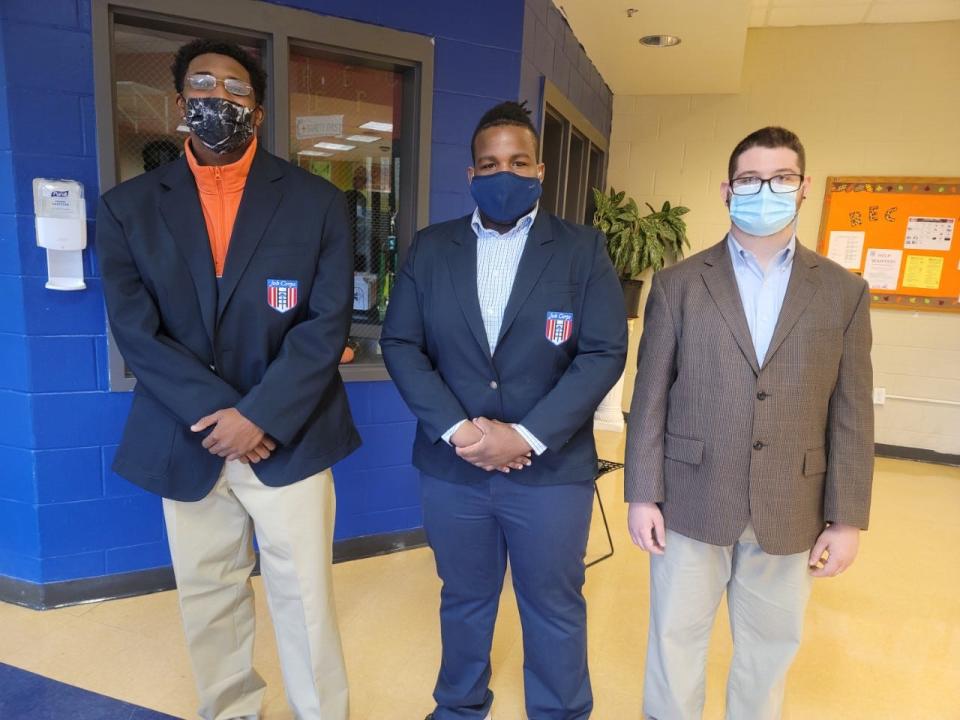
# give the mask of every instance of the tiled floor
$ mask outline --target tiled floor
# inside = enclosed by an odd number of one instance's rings
[[[32,720],[103,720],[107,718],[111,720],[177,720],[172,716],[123,702],[100,694],[94,693],[7,665],[0,663],[0,718],[28,718]]]
[[[960,564],[955,556],[960,543],[960,469],[902,461],[878,460],[872,530],[864,535],[859,561],[841,578],[817,581],[807,618],[805,641],[789,679],[784,717],[788,720],[955,720],[960,719]],[[185,718],[194,718],[195,699],[174,593],[40,612],[0,604],[0,661],[131,703]],[[353,720],[420,720],[431,708],[430,694],[439,656],[437,612],[439,587],[429,550],[422,549],[335,566],[336,591],[352,693]],[[614,534],[616,555],[587,571],[591,668],[596,701],[595,720],[638,720],[647,627],[647,557],[628,543],[619,471],[601,478],[600,486]],[[496,720],[522,719],[522,654],[515,599],[509,590],[504,595],[493,650]],[[283,720],[292,717],[285,703],[261,582],[256,580],[259,625],[256,664],[269,684],[263,720]],[[725,609],[720,609],[709,660],[707,719],[722,718],[725,669],[731,650]],[[622,457],[622,437],[600,433],[602,457]],[[597,512],[587,559],[601,555],[606,544]]]

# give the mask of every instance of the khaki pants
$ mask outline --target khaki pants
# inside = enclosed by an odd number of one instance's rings
[[[731,548],[708,545],[667,529],[665,555],[651,555],[651,585],[650,624],[644,692],[644,717],[650,720],[700,720],[705,700],[706,657],[711,630],[723,592],[726,591],[735,650],[727,684],[726,719],[731,720],[775,720],[780,717],[787,673],[801,642],[804,612],[809,597],[811,580],[808,570],[808,553],[783,556],[769,555],[760,548],[751,525]]]
[[[348,720],[348,692],[331,583],[332,541],[335,505],[332,473],[328,470],[283,488],[264,486],[246,464],[235,461],[226,463],[217,484],[208,496],[197,502],[163,501],[164,514],[179,594],[180,606],[200,702],[199,715],[206,720],[258,718],[265,683],[253,667],[255,609],[250,575],[256,562],[251,539],[255,528],[260,551],[261,568],[275,631],[287,698],[298,720]]]

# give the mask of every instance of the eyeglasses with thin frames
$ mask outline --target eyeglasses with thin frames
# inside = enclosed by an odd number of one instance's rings
[[[803,183],[803,175],[790,173],[777,175],[768,179],[752,176],[737,178],[730,181],[731,192],[736,195],[750,195],[759,193],[764,184],[768,185],[771,191],[775,193],[789,193],[797,191]]]
[[[208,73],[200,73],[187,76],[187,81],[190,87],[194,90],[210,92],[214,90],[218,84],[222,84],[226,91],[232,95],[242,97],[248,96],[252,93],[253,89],[249,83],[233,78],[227,78],[220,80],[213,75]]]

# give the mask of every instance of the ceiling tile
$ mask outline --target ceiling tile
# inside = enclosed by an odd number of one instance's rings
[[[788,7],[771,7],[768,16],[768,26],[784,27],[795,26],[853,24],[862,22],[868,8],[866,3],[859,4],[820,6]]]
[[[801,8],[831,6],[854,5],[867,5],[871,4],[871,0],[770,0],[770,7],[794,7]]]
[[[759,7],[755,6],[751,10],[750,18],[749,22],[751,27],[761,27],[766,25],[766,22],[768,10],[766,7]]]
[[[866,17],[864,22],[877,23],[892,23],[939,21],[960,19],[960,0],[917,0],[911,1],[897,0],[893,2],[874,2]]]

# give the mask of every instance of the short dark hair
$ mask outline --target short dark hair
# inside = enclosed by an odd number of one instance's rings
[[[265,95],[267,74],[259,59],[235,43],[208,39],[196,39],[180,47],[175,56],[171,69],[173,76],[175,88],[178,93],[182,93],[187,69],[191,61],[198,56],[206,54],[215,54],[227,56],[237,61],[247,70],[257,104],[262,104]]]
[[[513,101],[505,101],[489,109],[481,118],[471,138],[471,151],[474,162],[476,158],[476,152],[475,145],[478,135],[483,131],[492,127],[507,126],[516,126],[525,128],[531,132],[538,147],[539,145],[539,135],[530,118],[530,112],[526,107],[526,101],[520,103]]]
[[[728,165],[728,180],[732,180],[736,171],[739,158],[743,153],[754,147],[762,147],[771,149],[784,147],[794,151],[797,155],[800,173],[805,175],[805,150],[797,135],[791,131],[779,126],[768,126],[753,132],[740,141],[731,153]]]

